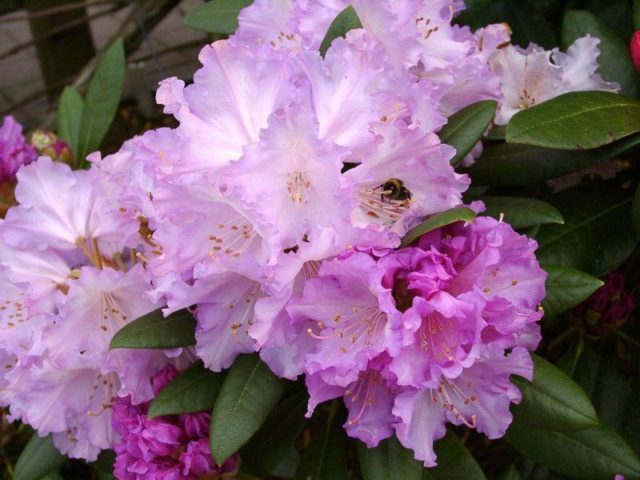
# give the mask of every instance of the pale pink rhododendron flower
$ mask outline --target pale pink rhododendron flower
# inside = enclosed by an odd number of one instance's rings
[[[144,297],[150,286],[137,248],[144,249],[130,243],[138,229],[138,223],[113,207],[101,190],[98,170],[72,172],[67,166],[43,157],[18,171],[17,204],[0,224],[0,261],[6,301],[0,310],[0,349],[10,356],[5,366],[0,402],[9,406],[11,417],[32,425],[41,435],[52,433],[55,445],[63,452],[73,457],[95,459],[101,449],[110,448],[113,440],[110,412],[118,394],[130,394],[137,402],[149,399],[154,392],[141,380],[167,362],[167,356],[161,351],[109,350],[109,343],[115,332],[134,319],[160,306]]]
[[[597,72],[598,68],[597,59],[600,54],[598,47],[599,39],[588,36],[577,39],[568,49],[566,54],[556,49],[547,51],[534,44],[525,49],[510,45],[497,50],[489,59],[491,67],[501,79],[504,101],[500,104],[496,117],[496,124],[503,125],[516,113],[562,94],[574,91],[595,90],[618,92],[620,87],[617,83],[604,81]]]

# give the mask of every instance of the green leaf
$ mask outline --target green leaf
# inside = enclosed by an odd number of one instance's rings
[[[456,154],[451,161],[452,166],[458,165],[473,148],[482,137],[495,115],[497,106],[497,102],[492,100],[488,100],[475,103],[468,106],[455,113],[449,118],[447,123],[438,134],[442,143],[450,145],[456,148]]]
[[[522,111],[513,116],[507,127],[507,143],[526,144],[555,149],[568,150],[579,150],[597,148],[640,131],[640,102],[613,93],[597,91],[567,93]]]
[[[89,465],[97,471],[103,473],[112,474],[116,456],[114,450],[102,450],[98,456],[95,462],[91,462]]]
[[[113,121],[122,95],[125,71],[125,58],[122,40],[118,40],[109,47],[100,60],[89,86],[86,94],[80,129],[80,145],[76,155],[76,164],[83,168],[87,163],[85,159],[86,155],[100,148],[101,144]]]
[[[505,471],[499,478],[499,480],[521,480],[521,477],[518,471],[514,465],[511,465],[508,470]]]
[[[41,437],[36,433],[29,441],[20,456],[15,467],[13,480],[39,480],[46,475],[57,471],[65,461],[65,457],[60,453],[54,445],[51,435],[45,437]]]
[[[148,416],[152,418],[157,416],[197,412],[209,410],[213,407],[225,377],[224,373],[215,373],[206,368],[200,363],[180,373],[176,378],[163,388],[150,405]]]
[[[363,442],[357,442],[357,448],[363,480],[394,480],[398,479],[409,480],[422,480],[424,472],[423,466],[421,462],[415,459],[412,451],[403,447],[394,435],[391,438],[382,442],[376,448],[368,448]]]
[[[482,199],[488,209],[482,214],[498,218],[503,214],[505,221],[515,228],[526,228],[541,224],[546,224],[550,223],[563,224],[564,222],[562,215],[555,207],[543,201],[531,198],[519,197],[510,197],[484,196]]]
[[[299,392],[288,398],[276,407],[260,429],[241,451],[242,464],[243,470],[265,477],[278,476],[277,472],[288,461],[292,450],[297,457],[295,450],[295,442],[302,430],[306,422],[305,416],[308,399],[306,392]],[[293,477],[297,464],[293,470],[288,477]]]
[[[594,408],[585,392],[567,375],[558,368],[540,357],[533,355],[534,365],[534,377],[532,383],[514,376],[512,380],[522,391],[523,397],[522,402],[513,408],[515,422],[533,427],[546,429],[554,431],[573,431],[594,426],[598,421]]]
[[[164,318],[161,308],[140,317],[125,326],[115,334],[110,343],[110,349],[118,348],[157,349],[184,347],[196,344],[195,331],[196,322],[191,313],[186,309],[175,312]]]
[[[310,443],[305,449],[302,459],[295,476],[295,480],[349,480],[346,436],[342,426],[342,419],[343,415],[339,415],[338,402],[333,402],[329,407],[328,418],[322,422],[320,431],[315,432]]]
[[[635,230],[636,237],[640,237],[640,186],[636,188],[636,189],[632,205],[632,214],[633,226]]]
[[[507,441],[522,453],[560,473],[577,480],[592,480],[611,479],[617,474],[621,474],[629,478],[640,478],[640,462],[633,451],[625,441],[609,427],[599,426],[573,432],[553,432],[526,426],[513,422],[507,434]]]
[[[190,11],[184,18],[184,24],[189,27],[210,33],[229,34],[233,34],[238,26],[238,15],[242,9],[252,4],[254,0],[211,0]]]
[[[284,390],[285,385],[284,381],[276,377],[257,355],[242,355],[235,361],[224,382],[213,409],[210,440],[212,453],[216,463],[221,464],[247,442],[263,423],[277,403]]]
[[[634,26],[636,30],[640,30],[640,0],[633,0],[633,20]]]
[[[63,89],[58,106],[57,123],[58,136],[68,144],[74,156],[78,157],[79,151],[81,123],[84,109],[84,100],[75,88],[68,86]]]
[[[545,265],[544,269],[547,271],[548,275],[546,281],[546,296],[543,302],[544,311],[546,315],[554,316],[564,312],[576,306],[588,297],[602,286],[603,282],[597,278],[583,272],[569,268],[551,265]]]
[[[597,149],[576,151],[556,150],[525,145],[511,144],[491,144],[486,146],[483,153],[473,166],[466,171],[471,175],[474,185],[510,186],[529,185],[538,184],[546,180],[584,169],[624,153],[640,144],[640,134],[636,134]]]
[[[354,8],[350,5],[349,5],[337,15],[329,27],[328,31],[323,39],[319,50],[322,56],[324,57],[332,42],[339,37],[345,37],[350,30],[362,28],[362,24]]]
[[[453,432],[448,431],[444,438],[435,443],[434,450],[437,456],[437,467],[428,470],[428,478],[436,480],[483,480],[486,478],[482,470],[465,446]]]
[[[436,229],[459,221],[470,222],[476,217],[476,213],[468,207],[457,207],[432,216],[419,225],[413,228],[407,232],[401,243],[402,246],[407,246],[424,234]]]
[[[638,95],[638,84],[640,77],[636,71],[629,53],[629,46],[619,35],[616,31],[612,30],[591,12],[574,10],[565,13],[562,25],[562,41],[565,49],[577,39],[587,34],[600,39],[598,63],[600,67],[598,71],[605,80],[618,82],[621,87],[621,93],[634,98]]]
[[[596,276],[604,275],[621,265],[631,254],[636,244],[631,219],[631,209],[632,197],[617,187],[605,184],[598,188],[576,188],[564,191],[548,200],[561,211],[565,220],[563,225],[542,225],[536,236],[539,246],[536,256],[543,265],[557,265],[581,270]]]

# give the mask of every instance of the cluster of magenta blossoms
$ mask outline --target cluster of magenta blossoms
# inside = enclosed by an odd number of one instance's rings
[[[532,377],[530,351],[537,346],[545,276],[534,258],[536,244],[502,222],[486,217],[433,230],[406,248],[398,248],[407,231],[430,216],[461,205],[470,178],[455,172],[450,162],[456,151],[437,136],[450,115],[477,101],[492,99],[500,103],[496,123],[505,124],[514,113],[567,90],[617,89],[596,75],[597,41],[588,37],[577,41],[566,53],[511,47],[508,26],[494,24],[475,32],[451,23],[464,2],[448,0],[322,2],[257,0],[241,12],[237,34],[204,47],[191,85],[172,77],[160,83],[156,100],[180,123],[176,129],[160,128],[129,140],[113,155],[91,154],[89,171],[74,171],[43,156],[17,173],[16,205],[0,223],[0,403],[9,406],[11,417],[32,425],[41,435],[52,433],[56,446],[67,455],[94,460],[101,449],[116,448],[119,479],[139,471],[146,478],[160,478],[168,454],[171,469],[219,469],[201,449],[201,416],[182,423],[144,420],[146,405],[158,391],[151,379],[170,364],[179,370],[199,358],[213,372],[228,368],[239,354],[257,352],[278,376],[293,379],[304,374],[310,394],[309,416],[319,402],[342,396],[349,411],[346,432],[372,446],[394,434],[428,466],[437,464],[432,443],[445,434],[445,424],[466,425],[494,438],[503,435],[510,422],[509,406],[521,397],[509,376]],[[168,351],[108,350],[113,333],[132,320],[162,306],[166,314],[189,306],[197,319],[195,348]],[[317,50],[331,22],[351,2],[364,26],[334,40],[323,58]],[[169,443],[148,438],[158,427]]]
[[[221,466],[216,465],[212,457],[209,445],[210,412],[159,417],[151,419],[147,417],[149,402],[133,405],[130,397],[119,397],[113,409],[114,427],[121,439],[115,448],[117,458],[114,468],[114,474],[118,479],[129,480],[142,480],[152,478],[160,480],[174,480],[179,479],[196,480],[203,478],[225,478],[224,474],[229,474],[229,479],[237,469],[237,456],[231,457]],[[152,377],[153,393],[157,394],[179,373],[175,367],[169,365]]]

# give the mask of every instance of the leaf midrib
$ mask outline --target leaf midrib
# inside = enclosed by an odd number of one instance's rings
[[[525,133],[529,131],[549,126],[585,114],[603,110],[622,107],[640,109],[640,105],[636,105],[631,103],[620,103],[618,104],[602,105],[594,107],[590,109],[586,109],[556,117],[548,121],[537,123],[528,127],[521,128],[511,135],[511,141],[517,139]]]

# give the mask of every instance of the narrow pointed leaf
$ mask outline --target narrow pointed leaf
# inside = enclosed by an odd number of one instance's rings
[[[39,480],[46,475],[57,471],[65,461],[65,457],[60,453],[54,445],[51,435],[45,437],[41,437],[36,433],[29,441],[18,459],[15,469],[13,479],[16,480]]]
[[[158,309],[143,316],[129,323],[115,334],[110,343],[110,349],[118,348],[157,349],[184,347],[196,344],[195,331],[196,321],[191,313],[185,309],[173,313],[166,317],[162,314],[162,310]]]
[[[495,115],[497,106],[497,102],[490,100],[473,103],[454,114],[449,118],[447,123],[438,134],[442,143],[450,145],[456,148],[456,154],[451,161],[452,166],[458,165],[473,148],[482,137]]]
[[[406,246],[410,244],[426,233],[445,226],[459,221],[470,222],[476,217],[476,213],[468,207],[457,207],[432,216],[419,225],[413,228],[407,232],[401,243],[402,246]]]
[[[328,418],[322,422],[320,431],[315,432],[310,443],[305,449],[301,462],[295,476],[295,480],[349,480],[346,434],[342,427],[343,415],[339,415],[338,404],[334,402],[330,407]]]
[[[446,436],[442,439],[435,443],[434,449],[437,456],[437,461],[438,465],[434,468],[428,470],[428,478],[435,480],[485,480],[485,476],[481,468],[462,442],[453,432],[448,431]]]
[[[338,14],[331,24],[320,46],[320,52],[323,57],[324,56],[334,40],[339,37],[345,37],[350,30],[355,29],[362,28],[362,24],[354,8],[350,5]]]
[[[77,161],[80,138],[81,125],[84,107],[84,100],[75,88],[68,86],[63,89],[58,106],[57,123],[57,132],[60,138],[68,144],[73,154]]]
[[[560,224],[564,223],[562,215],[557,209],[550,204],[534,198],[514,197],[482,196],[482,200],[487,208],[483,215],[491,216],[495,218],[499,218],[503,215],[505,221],[515,228],[526,228],[541,224],[555,223]]]
[[[212,0],[197,7],[189,12],[184,18],[184,24],[189,27],[210,33],[231,34],[235,32],[238,26],[238,15],[242,9],[252,4],[254,0]]]
[[[230,370],[224,382],[214,405],[211,424],[210,437],[211,450],[216,463],[221,464],[239,449],[257,432],[277,403],[283,392],[285,385],[284,381],[276,377],[257,355],[245,355],[238,358]]]
[[[605,80],[620,83],[622,94],[631,97],[636,97],[638,93],[638,84],[640,77],[636,71],[630,55],[628,43],[620,36],[619,32],[614,31],[595,15],[589,11],[570,10],[565,13],[562,24],[562,44],[565,49],[577,39],[589,35],[600,40],[598,47],[600,54],[597,59],[599,66],[598,72]],[[620,4],[619,9],[624,7]]]
[[[585,480],[613,479],[616,474],[621,474],[628,478],[640,478],[640,461],[629,445],[616,433],[608,427],[602,425],[573,432],[554,432],[513,423],[507,434],[507,441],[518,450],[538,462],[572,479]]]
[[[176,378],[163,388],[150,405],[148,416],[152,418],[157,416],[198,412],[212,409],[225,377],[224,373],[214,373],[199,363],[180,373]]]
[[[545,269],[548,274],[546,281],[546,296],[543,302],[543,305],[546,315],[554,316],[564,312],[576,306],[587,298],[604,284],[597,278],[583,272],[569,268],[550,265],[545,265]]]
[[[81,167],[86,165],[86,155],[98,149],[107,133],[114,119],[122,94],[125,71],[125,58],[122,40],[116,40],[106,51],[100,60],[86,92],[80,132],[80,146],[76,155],[77,164]]]
[[[391,438],[383,441],[376,448],[369,448],[362,442],[357,443],[358,454],[363,480],[394,480],[400,478],[404,480],[422,480],[424,472],[424,468],[421,462],[415,459],[412,451],[403,447],[394,435]]]
[[[640,131],[640,102],[613,93],[597,91],[567,93],[517,113],[511,120],[507,128],[507,142],[532,145],[549,148],[567,150],[576,150],[591,149],[605,145]]]
[[[543,428],[555,431],[573,431],[591,427],[596,425],[598,421],[594,408],[585,392],[567,375],[558,368],[540,357],[533,355],[534,365],[534,377],[532,383],[516,377],[512,379],[522,392],[522,402],[513,408],[515,422],[538,428]]]

